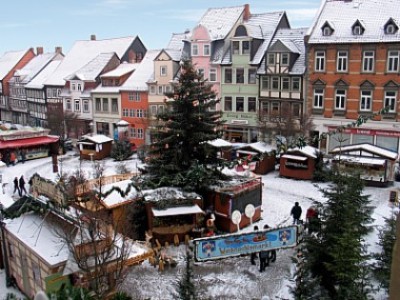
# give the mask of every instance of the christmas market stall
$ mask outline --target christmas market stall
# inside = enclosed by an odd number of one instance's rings
[[[307,180],[311,180],[316,169],[317,164],[320,159],[322,159],[320,150],[314,147],[310,146],[305,146],[301,148],[294,148],[288,149],[287,152],[280,157],[280,176],[291,178]]]
[[[360,173],[361,177],[367,185],[378,186],[387,186],[393,183],[395,176],[395,169],[398,158],[398,154],[396,152],[374,145],[364,143],[366,144],[359,144],[349,145],[333,148],[330,153],[334,155],[332,162],[333,166],[347,172],[352,172],[356,171]]]
[[[79,145],[80,156],[82,159],[91,160],[100,160],[110,156],[112,147],[113,139],[101,134],[95,135],[86,135],[81,138],[77,143],[78,147]]]
[[[204,215],[203,206],[203,200],[201,196],[194,192],[189,193],[173,187],[164,187],[156,189],[143,191],[143,195],[145,203],[148,225],[148,230],[151,231],[154,239],[162,243],[167,242],[174,243],[178,238],[180,242],[185,240],[186,235],[190,237],[200,230],[203,224]]]
[[[233,232],[237,231],[238,227],[242,228],[247,226],[254,222],[258,221],[261,217],[262,195],[262,184],[261,177],[234,177],[231,181],[224,182],[219,186],[210,187],[210,190],[205,198],[205,207],[210,208],[213,212],[215,216],[215,226],[217,230],[227,232]],[[241,216],[239,224],[234,223],[238,220],[233,220],[234,211]],[[251,212],[250,218],[248,212],[246,215],[246,209]]]
[[[256,174],[263,175],[275,170],[276,150],[272,146],[267,144],[264,142],[254,142],[256,143],[245,144],[238,148],[236,151],[237,158],[241,160],[242,164],[247,165],[251,171]]]

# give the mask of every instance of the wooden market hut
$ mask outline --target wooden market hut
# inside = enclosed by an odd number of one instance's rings
[[[193,237],[203,225],[204,218],[203,203],[203,199],[199,194],[192,192],[185,192],[178,188],[170,187],[163,187],[157,189],[145,191],[143,193],[148,224],[148,230],[152,232],[153,238],[161,243],[167,242],[171,243],[175,242],[176,236],[180,241],[184,241],[186,236]]]
[[[333,167],[338,167],[342,170],[351,172],[352,171],[359,171],[363,179],[367,185],[378,186],[387,186],[393,183],[395,176],[395,169],[398,158],[398,153],[372,144],[362,143],[364,144],[356,144],[336,147],[330,151],[334,156],[332,160]]]
[[[222,159],[227,160],[231,160],[232,144],[230,142],[220,138],[213,140],[207,142],[207,143],[218,150],[218,156]]]
[[[298,179],[306,180],[310,180],[313,178],[313,174],[316,168],[317,161],[320,157],[320,150],[314,147],[310,146],[305,146],[301,148],[294,148],[288,149],[287,152],[280,157],[280,176]]]
[[[80,156],[82,159],[91,160],[100,160],[104,158],[109,157],[111,153],[113,139],[101,134],[95,135],[86,135],[81,138],[77,143],[78,147],[79,145]]]
[[[249,166],[250,170],[256,174],[263,175],[275,170],[276,150],[272,146],[267,144],[264,142],[256,142],[252,143],[243,145],[236,150],[237,156],[238,158],[242,158]],[[255,161],[253,159],[256,157]]]
[[[259,221],[261,217],[262,195],[262,184],[261,177],[234,177],[231,181],[222,183],[220,186],[211,187],[205,198],[205,203],[206,207],[212,207],[216,218],[215,223],[217,230],[228,232],[237,232],[237,225],[232,222],[232,213],[235,211],[239,211],[241,215],[241,220],[239,224],[240,229],[249,225],[253,222]],[[246,208],[250,203],[254,208],[254,214],[251,221],[246,215],[245,212]]]

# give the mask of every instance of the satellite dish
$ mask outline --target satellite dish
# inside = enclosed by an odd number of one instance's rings
[[[250,204],[248,204],[245,208],[245,213],[246,217],[247,217],[251,220],[255,213],[255,209],[254,205]]]
[[[232,212],[232,216],[231,217],[232,221],[236,226],[237,224],[237,228],[238,232],[240,230],[240,226],[239,226],[241,219],[241,215],[240,211],[236,210]]]

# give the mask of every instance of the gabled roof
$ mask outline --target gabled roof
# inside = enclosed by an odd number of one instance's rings
[[[44,87],[44,83],[60,64],[62,60],[58,60],[53,60],[46,65],[46,67],[36,76],[28,83],[25,86],[25,88],[36,89],[41,89]]]
[[[152,76],[154,72],[154,61],[155,57],[159,54],[160,50],[148,50],[146,54],[134,73],[132,73],[130,77],[126,80],[124,84],[122,85],[121,90],[147,91],[148,87],[147,82]]]
[[[11,70],[23,57],[27,52],[27,50],[23,50],[21,51],[11,51],[4,53],[4,54],[0,59],[0,80],[2,80]]]
[[[310,37],[308,43],[313,44],[344,43],[359,43],[382,42],[400,42],[400,34],[398,31],[394,34],[387,34],[384,32],[386,23],[392,18],[398,25],[400,18],[400,6],[397,0],[360,0],[346,1],[324,0],[314,22],[310,30]],[[330,22],[331,24],[335,24],[334,32],[329,36],[324,36],[321,29],[326,22]],[[365,29],[363,35],[354,35],[352,31],[352,27],[358,20]]]
[[[118,38],[101,40],[94,40],[76,41],[70,50],[65,56],[63,61],[45,83],[45,85],[60,86],[64,86],[65,82],[65,77],[71,75],[94,59],[101,53],[115,52],[119,58],[123,57],[127,50],[138,37],[126,37],[122,38]]]
[[[14,74],[14,76],[20,76],[20,82],[23,84],[29,83],[35,76],[43,70],[56,55],[56,53],[44,53],[46,54],[41,54],[34,57],[21,69],[16,70]],[[10,79],[10,82],[14,82],[14,77]]]
[[[246,6],[241,6],[230,7],[214,8],[209,8],[199,21],[198,25],[201,25],[208,29],[209,34],[211,41],[216,40],[225,39],[231,30],[235,23],[239,21],[243,14]]]
[[[313,158],[317,158],[317,156],[320,152],[321,151],[317,148],[310,146],[309,147],[308,145],[301,148],[297,147],[295,148],[291,148],[287,150],[287,153],[296,154],[296,153],[299,154],[305,155],[305,156]]]
[[[117,56],[114,52],[110,52],[108,53],[101,53],[81,68],[75,72],[71,74],[64,79],[69,80],[71,80],[76,79],[88,81],[94,81],[101,73],[113,57]]]
[[[103,78],[107,77],[108,78],[118,78],[132,72],[138,67],[139,63],[133,63],[123,62],[116,68],[115,69],[105,73],[104,73],[99,77]]]
[[[83,143],[87,141],[92,142],[98,144],[106,143],[109,142],[113,141],[113,139],[105,135],[99,134],[91,136],[90,135],[86,135],[82,136],[81,141],[80,139],[77,143]]]
[[[337,147],[331,150],[331,153],[335,153],[336,154],[340,153],[349,155],[349,154],[361,156],[373,156],[384,157],[392,160],[396,160],[398,156],[396,152],[382,148],[378,146],[370,144],[356,144],[352,145],[349,145]]]

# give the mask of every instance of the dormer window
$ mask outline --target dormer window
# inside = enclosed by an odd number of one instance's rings
[[[361,35],[363,34],[365,29],[364,28],[360,22],[361,21],[357,20],[352,27],[352,31],[353,35]]]
[[[398,27],[397,25],[391,17],[386,23],[384,26],[384,30],[385,34],[393,34],[397,33],[398,29]]]
[[[326,22],[325,22],[321,29],[322,29],[322,32],[323,36],[328,36],[332,35],[334,30],[330,23]]]

